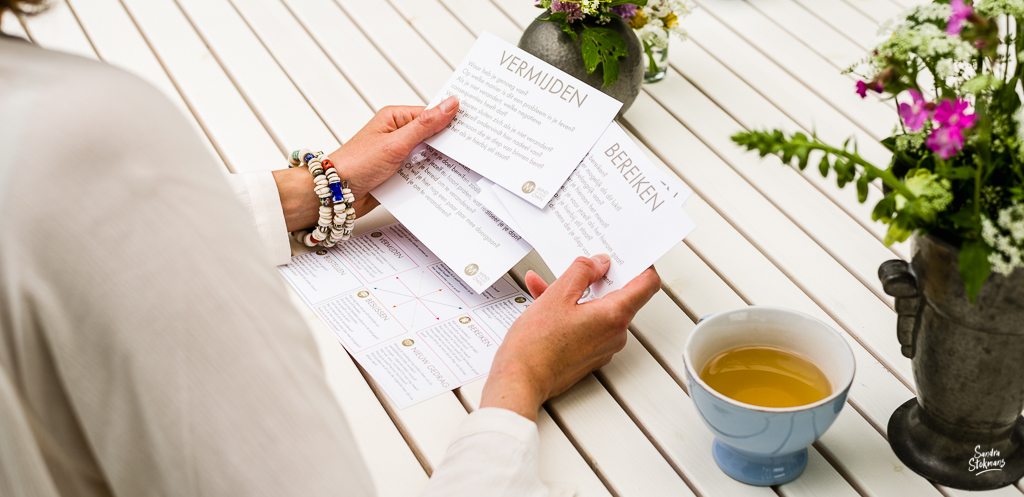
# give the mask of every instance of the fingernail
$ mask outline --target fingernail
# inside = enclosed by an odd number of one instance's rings
[[[600,264],[607,264],[611,261],[609,255],[605,254],[599,254],[592,257],[592,260]]]
[[[439,104],[440,109],[444,113],[449,113],[455,108],[458,103],[458,98],[454,95],[449,97]]]

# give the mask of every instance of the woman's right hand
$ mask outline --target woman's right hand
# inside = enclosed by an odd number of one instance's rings
[[[526,274],[527,287],[537,300],[513,324],[496,354],[482,397],[481,406],[506,408],[535,421],[538,410],[545,401],[563,392],[586,375],[610,362],[612,356],[625,346],[627,327],[636,313],[660,289],[660,278],[652,266],[621,289],[587,303],[577,304],[585,290],[607,272],[610,265],[609,257],[603,254],[590,258],[579,257],[557,281],[549,286],[532,271]]]

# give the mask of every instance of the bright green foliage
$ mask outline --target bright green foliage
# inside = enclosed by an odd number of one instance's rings
[[[600,63],[603,67],[603,86],[608,87],[616,82],[619,72],[619,58],[627,55],[625,42],[619,34],[612,29],[604,28],[585,27],[581,33],[582,53],[588,74],[594,72]]]

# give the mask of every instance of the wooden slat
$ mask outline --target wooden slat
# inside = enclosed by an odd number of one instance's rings
[[[313,108],[338,139],[344,141],[356,133],[373,116],[374,112],[327,56],[279,0],[233,0],[235,6]]]
[[[0,14],[0,31],[8,35],[15,36],[28,40],[30,39],[28,34],[24,29],[19,19],[12,13],[6,13]]]
[[[124,5],[149,45],[192,109],[197,119],[203,127],[231,170],[237,172],[279,169],[285,164],[284,151],[278,147],[222,68],[180,10],[171,0],[122,0]]]
[[[702,8],[697,10],[687,19],[691,40],[697,43],[729,67],[737,69],[747,60],[731,60],[737,57],[727,49],[728,41],[738,36],[755,47],[767,57],[788,72],[805,86],[860,126],[865,132],[879,140],[884,139],[897,122],[897,115],[894,108],[873,97],[862,99],[855,93],[855,79],[849,75],[842,75],[835,65],[815,53],[811,49],[755,10],[747,3],[728,0],[706,0],[700,3]]]
[[[884,293],[877,275],[877,268],[883,262],[895,258],[895,254],[817,189],[795,169],[783,166],[780,160],[774,157],[758,158],[757,154],[744,151],[732,142],[728,136],[743,128],[684,79],[672,70],[663,81],[648,88],[647,92],[686,126],[741,176],[798,225],[812,238],[880,299],[892,306],[892,298]],[[846,202],[852,201],[853,191],[837,192],[833,185],[823,182],[819,187],[835,193]],[[813,164],[806,173],[808,177],[819,174]],[[881,192],[873,191],[874,195],[868,202],[876,202],[881,196]],[[702,166],[707,168],[716,167],[708,164]]]
[[[879,23],[896,16],[905,10],[905,8],[891,0],[845,0],[843,1],[864,15]]]
[[[752,58],[740,73],[735,73],[698,45],[691,43],[675,43],[670,50],[671,67],[678,71],[694,86],[746,129],[768,129],[777,127],[792,131],[815,132],[824,140],[840,144],[852,135],[863,145],[860,152],[868,159],[883,167],[887,166],[891,156],[878,142],[858,129],[855,125],[818,97],[810,92],[794,92],[793,88],[802,86],[784,71],[761,57],[748,45],[740,41],[735,48]],[[880,195],[880,189],[870,188],[867,203],[857,202],[854,188],[838,189],[832,174],[827,178],[822,178],[814,162],[803,173],[806,178],[879,240],[884,240],[886,226],[871,220],[871,212]],[[909,245],[897,243],[892,250],[902,258],[909,259]],[[651,94],[666,93],[660,83],[646,88]],[[684,124],[693,120],[691,113],[676,113]],[[736,151],[737,146],[733,144],[728,147]]]
[[[847,9],[847,13],[855,15],[851,22],[864,21],[860,23],[862,29],[866,29],[868,34],[860,37],[863,44],[859,44],[853,38],[830,26],[809,10],[802,7],[795,0],[759,0],[748,4],[781,27],[789,34],[802,42],[820,56],[831,63],[836,70],[844,70],[867,55],[866,44],[871,41],[876,30],[870,22]],[[839,0],[832,0],[833,6],[840,4]]]
[[[60,51],[98,60],[97,54],[65,0],[56,0],[48,3],[49,7],[45,15],[31,16],[23,19],[24,26],[33,42],[47,49]]]
[[[420,96],[423,101],[428,101],[441,89],[452,69],[412,28],[391,5],[383,2],[366,2],[362,0],[334,0],[361,29],[387,59]],[[439,70],[447,67],[447,71]]]
[[[304,96],[295,86],[238,13],[227,0],[180,0],[179,5],[205,43],[278,145],[286,153],[299,148],[332,151],[340,145],[340,141],[332,134]],[[356,95],[358,103],[363,104]]]
[[[836,31],[842,34],[848,39],[865,50],[872,48],[871,43],[877,36],[879,22],[863,13],[842,0],[794,0],[800,5]]]
[[[224,162],[187,104],[156,58],[122,5],[116,0],[68,0],[69,5],[103,61],[128,71],[142,78],[162,91],[183,114],[199,135],[204,145],[221,170],[227,169]]]
[[[390,105],[421,105],[423,101],[365,35],[332,0],[283,0],[291,12],[329,57],[334,65],[341,71],[374,110]]]
[[[456,67],[462,59],[466,48],[472,45],[476,37],[469,33],[447,9],[436,0],[388,0],[409,25],[413,27],[420,35],[447,63],[452,68]],[[457,25],[462,29],[450,29]],[[459,53],[463,55],[454,56]]]
[[[486,30],[497,36],[510,44],[517,45],[521,35],[521,30],[496,6],[488,1],[472,0],[440,0],[462,23],[468,29],[476,36],[480,35],[483,28],[480,26],[486,26]],[[480,19],[487,19],[486,25],[476,22]]]

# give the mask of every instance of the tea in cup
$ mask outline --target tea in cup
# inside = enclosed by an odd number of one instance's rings
[[[687,340],[684,350],[689,393],[705,423],[715,435],[712,451],[716,463],[728,475],[742,482],[757,485],[776,485],[795,479],[807,465],[807,447],[821,436],[834,421],[845,403],[855,370],[853,352],[840,334],[823,322],[798,312],[779,308],[754,306],[717,314],[700,321]]]

